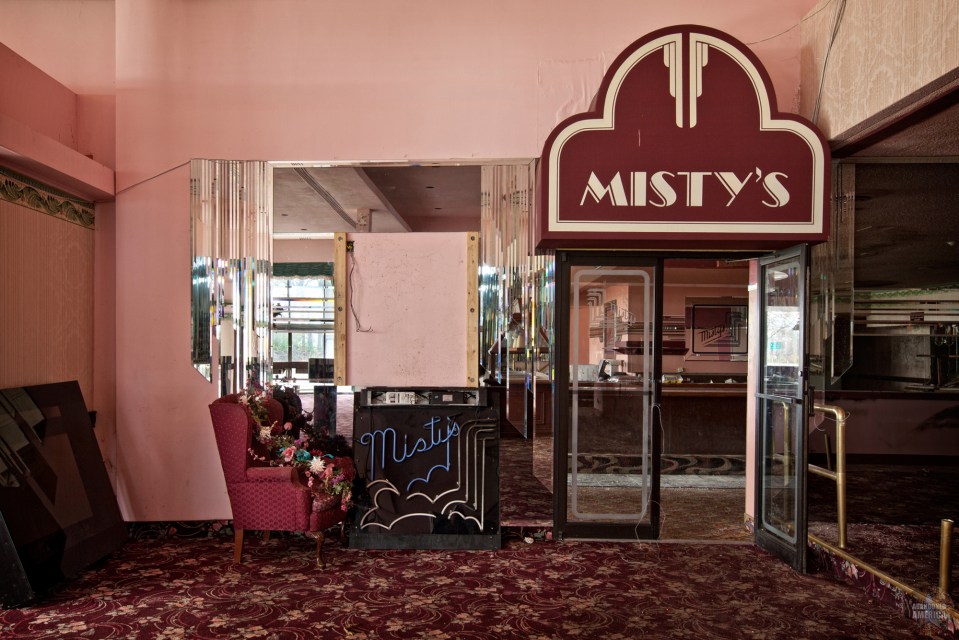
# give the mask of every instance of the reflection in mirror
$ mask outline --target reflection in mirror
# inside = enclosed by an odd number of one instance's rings
[[[196,370],[208,380],[212,381],[212,310],[214,305],[213,290],[213,221],[212,183],[209,173],[211,163],[194,159],[191,163],[191,232],[192,254],[191,315],[192,363]]]
[[[820,390],[836,387],[840,378],[853,365],[853,343],[852,338],[854,303],[853,266],[855,215],[855,164],[837,164],[833,173],[833,191],[839,195],[833,199],[830,220],[831,228],[828,241],[814,246],[812,252],[809,311],[810,325],[809,361],[812,386]]]
[[[547,402],[544,391],[552,381],[552,343],[553,257],[535,255],[533,218],[534,186],[534,167],[531,163],[522,165],[491,165],[482,167],[480,286],[480,362],[488,379],[507,388],[507,420],[525,436],[530,437],[534,424],[550,425],[552,421],[546,420]]]
[[[192,160],[191,165],[192,228],[193,232],[192,282],[193,358],[194,367],[212,382],[213,343],[217,345],[220,395],[236,392],[252,384],[267,384],[270,368],[270,284],[272,257],[272,169],[264,162]]]

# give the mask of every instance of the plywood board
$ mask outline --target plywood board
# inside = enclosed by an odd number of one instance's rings
[[[348,384],[359,387],[381,386],[402,387],[455,387],[472,386],[467,379],[467,297],[468,233],[376,234],[351,235],[355,247],[346,257],[346,279],[348,291],[346,332],[347,352],[346,376]]]

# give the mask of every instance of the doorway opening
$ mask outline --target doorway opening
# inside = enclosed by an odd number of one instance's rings
[[[747,387],[749,334],[749,271],[748,260],[702,259],[668,259],[664,261],[664,300],[661,318],[663,329],[661,393],[660,406],[663,443],[660,460],[661,476],[661,539],[728,541],[751,541],[751,534],[746,526]]]
[[[656,256],[623,252],[557,252],[557,356],[554,478],[556,526],[562,536],[749,542],[752,536],[746,525],[746,465],[748,429],[747,393],[750,317],[750,262],[743,256]]]
[[[303,411],[312,412],[314,407],[326,400],[319,398],[329,396],[333,390],[334,342],[334,309],[333,264],[328,261],[296,264],[286,263],[275,264],[271,284],[271,347],[273,384],[297,393]]]

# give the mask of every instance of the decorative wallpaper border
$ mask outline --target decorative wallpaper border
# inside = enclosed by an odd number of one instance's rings
[[[14,203],[86,228],[93,229],[95,220],[94,203],[81,200],[36,181],[30,179],[4,168],[0,168],[0,199]]]

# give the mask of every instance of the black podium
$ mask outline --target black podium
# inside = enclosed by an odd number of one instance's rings
[[[496,549],[501,547],[499,497],[499,409],[494,398],[483,389],[400,389],[370,388],[357,392],[354,407],[354,456],[361,490],[354,496],[355,511],[350,536],[350,545],[359,548],[469,549]]]

